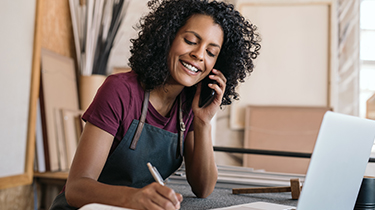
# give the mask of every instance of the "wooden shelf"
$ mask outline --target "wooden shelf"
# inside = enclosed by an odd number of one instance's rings
[[[36,178],[49,179],[66,180],[68,177],[68,171],[63,171],[59,172],[46,172],[44,173],[34,172],[34,177]]]

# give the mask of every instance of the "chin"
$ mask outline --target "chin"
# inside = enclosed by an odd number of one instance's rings
[[[194,81],[190,80],[191,81],[187,80],[186,80],[181,83],[181,84],[185,86],[186,87],[191,87],[197,84],[198,83],[200,82],[195,80]]]
[[[187,77],[180,77],[177,81],[176,79],[177,83],[178,83],[186,87],[190,87],[196,85],[199,81],[198,82],[195,78]]]
[[[191,87],[195,85],[195,82],[194,84],[192,83],[182,82],[184,83],[178,83],[185,87]]]

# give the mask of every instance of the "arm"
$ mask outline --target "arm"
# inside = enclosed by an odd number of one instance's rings
[[[218,174],[215,161],[211,135],[211,126],[210,121],[218,110],[220,106],[223,95],[226,85],[226,79],[220,71],[214,69],[212,72],[216,75],[210,75],[210,78],[215,80],[219,83],[209,86],[216,91],[216,95],[212,103],[206,107],[202,108],[198,108],[198,103],[200,91],[200,83],[198,87],[192,106],[194,114],[194,119],[193,123],[194,127],[194,131],[189,132],[185,141],[185,163],[187,179],[197,197],[206,197],[211,194],[216,184]]]
[[[113,140],[113,136],[101,129],[88,122],[85,127],[80,140],[70,171],[66,186],[66,199],[70,206],[80,207],[89,203],[101,203],[111,205],[137,209],[178,209],[183,196],[176,193],[171,189],[155,182],[141,189],[132,188],[124,186],[114,186],[101,183],[97,181],[99,176],[108,156]]]
[[[202,127],[196,126],[201,130],[205,130],[210,132],[206,132],[205,136],[200,136],[196,135],[203,132],[198,131],[193,131],[189,132],[185,141],[185,163],[187,179],[191,187],[193,192],[197,197],[204,198],[211,194],[215,186],[217,179],[218,175],[213,152],[211,137],[209,137],[211,128],[210,124]]]

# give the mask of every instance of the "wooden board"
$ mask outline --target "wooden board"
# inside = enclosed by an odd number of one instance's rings
[[[324,113],[331,109],[324,107],[297,107],[275,106],[248,106],[246,109],[246,120],[244,144],[244,148],[293,152],[312,153]],[[272,172],[279,172],[305,174],[310,160],[306,158],[298,158],[258,155],[244,155],[244,166],[259,169],[263,169]]]
[[[78,97],[78,93],[74,63],[73,59],[66,57],[45,49],[42,49],[42,87],[43,97],[44,111],[42,108],[42,113],[45,113],[44,125],[43,129],[47,131],[44,137],[45,141],[48,145],[49,170],[54,171],[62,170],[66,169],[66,154],[64,154],[64,149],[58,146],[62,139],[57,136],[59,130],[56,124],[58,121],[57,113],[63,108],[75,110],[79,110]],[[62,127],[60,131],[62,132]]]

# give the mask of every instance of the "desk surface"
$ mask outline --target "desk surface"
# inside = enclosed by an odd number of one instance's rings
[[[192,192],[188,184],[176,183],[168,183],[167,186],[173,189],[177,192],[183,195],[184,200],[181,204],[181,210],[192,210],[209,209],[218,208],[247,203],[259,201],[269,202],[293,206],[297,206],[297,200],[291,200],[291,193],[272,193],[250,194],[242,194],[236,195],[232,194],[232,188],[228,188],[228,186],[222,187],[218,184],[215,188],[212,194],[206,198],[197,198]]]
[[[219,208],[248,203],[259,201],[268,202],[292,206],[297,206],[297,200],[291,200],[291,192],[279,193],[244,194],[232,195],[232,188],[243,188],[267,186],[290,186],[290,178],[299,178],[303,183],[304,175],[270,173],[253,171],[252,169],[240,167],[218,166],[219,172],[219,177],[215,188],[212,194],[206,198],[198,198],[192,193],[191,189],[186,180],[185,176],[185,172],[183,167],[173,175],[167,179],[166,185],[182,195],[184,199],[181,205],[181,210],[201,210]],[[41,180],[47,181],[50,179],[55,179],[65,181],[68,173],[53,173],[53,175],[46,173],[42,173],[35,176]]]
[[[305,177],[304,175],[293,174],[271,173],[256,171],[250,168],[227,166],[218,166],[219,177],[215,188],[212,194],[206,198],[197,198],[192,192],[186,180],[184,168],[183,167],[167,179],[167,186],[173,189],[177,192],[183,195],[184,200],[181,204],[181,209],[184,210],[193,209],[197,210],[202,209],[208,209],[219,208],[242,204],[259,201],[268,202],[292,206],[297,206],[298,200],[292,200],[291,192],[275,193],[243,194],[232,194],[232,188],[243,188],[277,186],[290,186],[290,179],[296,178],[303,182]]]
[[[177,192],[182,194],[184,198],[181,204],[181,210],[202,210],[220,208],[259,201],[268,202],[287,205],[290,206],[296,206],[297,202],[296,200],[291,200],[291,196],[290,193],[273,193],[237,195],[232,194],[231,188],[217,186],[213,192],[209,197],[205,198],[196,198],[194,194],[191,191],[189,186],[186,181],[185,183],[180,182],[178,183],[167,183],[167,186],[173,189]],[[91,204],[86,206],[81,209],[90,210],[97,210],[124,209],[122,208],[102,205],[100,204]]]

